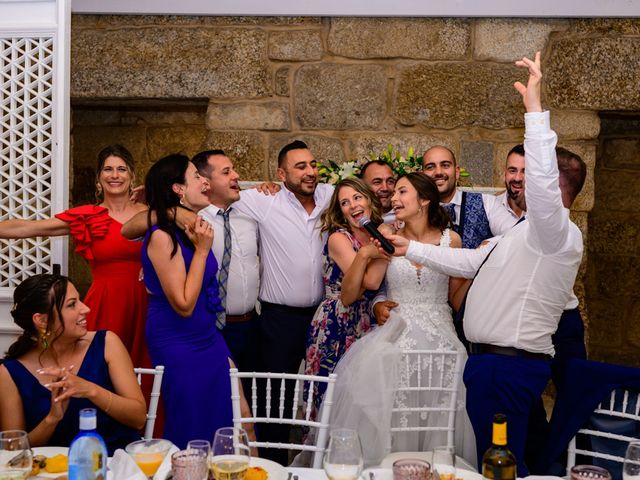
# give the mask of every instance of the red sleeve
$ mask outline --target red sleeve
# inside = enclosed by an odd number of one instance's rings
[[[90,247],[92,240],[102,238],[106,235],[110,224],[113,220],[108,214],[108,210],[103,207],[91,205],[86,205],[73,208],[55,215],[55,217],[69,224],[71,237],[75,240],[75,252],[79,254],[87,260],[93,260],[93,254]]]

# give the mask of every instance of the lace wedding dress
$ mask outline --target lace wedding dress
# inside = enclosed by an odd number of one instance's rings
[[[422,366],[403,361],[403,350],[456,350],[464,353],[464,348],[456,335],[447,301],[448,291],[448,277],[423,266],[416,266],[403,257],[394,257],[389,265],[385,280],[388,298],[398,302],[399,306],[394,309],[388,322],[355,342],[336,367],[335,371],[338,375],[331,417],[331,428],[352,428],[358,431],[362,442],[365,465],[377,465],[390,451],[426,451],[447,444],[446,432],[390,432],[389,426],[416,427],[420,426],[443,427],[447,425],[446,415],[436,412],[392,412],[392,408],[435,407],[447,404],[450,393],[420,392],[397,392],[398,388],[416,384],[414,376],[440,375],[445,367],[441,362],[423,362]],[[459,378],[455,435],[456,454],[475,466],[476,461],[475,438],[465,410],[465,393],[463,382]],[[450,246],[449,230],[445,230],[439,243],[443,246]],[[453,385],[454,379],[452,373],[444,378],[444,386]]]

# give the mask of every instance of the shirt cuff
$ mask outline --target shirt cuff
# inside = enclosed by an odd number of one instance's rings
[[[525,130],[527,134],[544,133],[548,132],[551,128],[550,121],[550,115],[548,110],[543,112],[533,112],[525,113]]]
[[[421,252],[417,252],[415,251],[420,249],[420,243],[413,240],[411,240],[408,247],[405,257],[411,261],[417,261],[416,255],[418,258],[422,256]]]

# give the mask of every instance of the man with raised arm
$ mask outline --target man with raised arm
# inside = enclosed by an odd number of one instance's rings
[[[586,175],[586,165],[577,155],[555,157],[556,134],[550,129],[549,113],[542,110],[540,98],[541,78],[539,51],[533,61],[525,58],[516,62],[517,66],[529,69],[528,86],[517,82],[514,86],[522,96],[526,108],[525,121],[525,143],[527,180],[526,197],[527,211],[526,218],[517,224],[502,237],[477,250],[449,249],[423,244],[396,236],[389,236],[398,254],[452,276],[475,279],[468,292],[463,330],[471,344],[471,353],[465,367],[464,380],[467,390],[467,408],[476,436],[479,464],[483,453],[491,444],[492,417],[496,412],[507,415],[509,447],[517,457],[519,478],[529,475],[524,459],[529,415],[533,404],[540,396],[550,377],[550,360],[554,353],[552,337],[564,308],[571,297],[574,281],[581,261],[583,249],[582,234],[569,217],[569,208],[581,189]]]

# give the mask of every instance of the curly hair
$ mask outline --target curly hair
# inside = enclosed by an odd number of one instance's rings
[[[382,224],[382,209],[380,201],[370,188],[360,179],[354,177],[350,177],[340,181],[336,186],[328,206],[321,216],[321,233],[332,233],[340,229],[352,230],[340,207],[339,194],[343,187],[350,187],[363,195],[368,201],[371,211],[371,216],[370,220],[375,224]]]
[[[50,331],[56,315],[62,320],[62,306],[65,301],[69,280],[66,276],[45,273],[32,276],[26,279],[15,288],[13,295],[14,304],[11,313],[15,324],[23,329],[23,333],[9,348],[4,359],[13,359],[18,358],[37,346],[39,334],[33,321],[33,315],[37,313],[47,314],[48,318],[47,330]],[[58,335],[51,340],[52,344],[64,331],[64,322],[61,322],[63,328]]]

